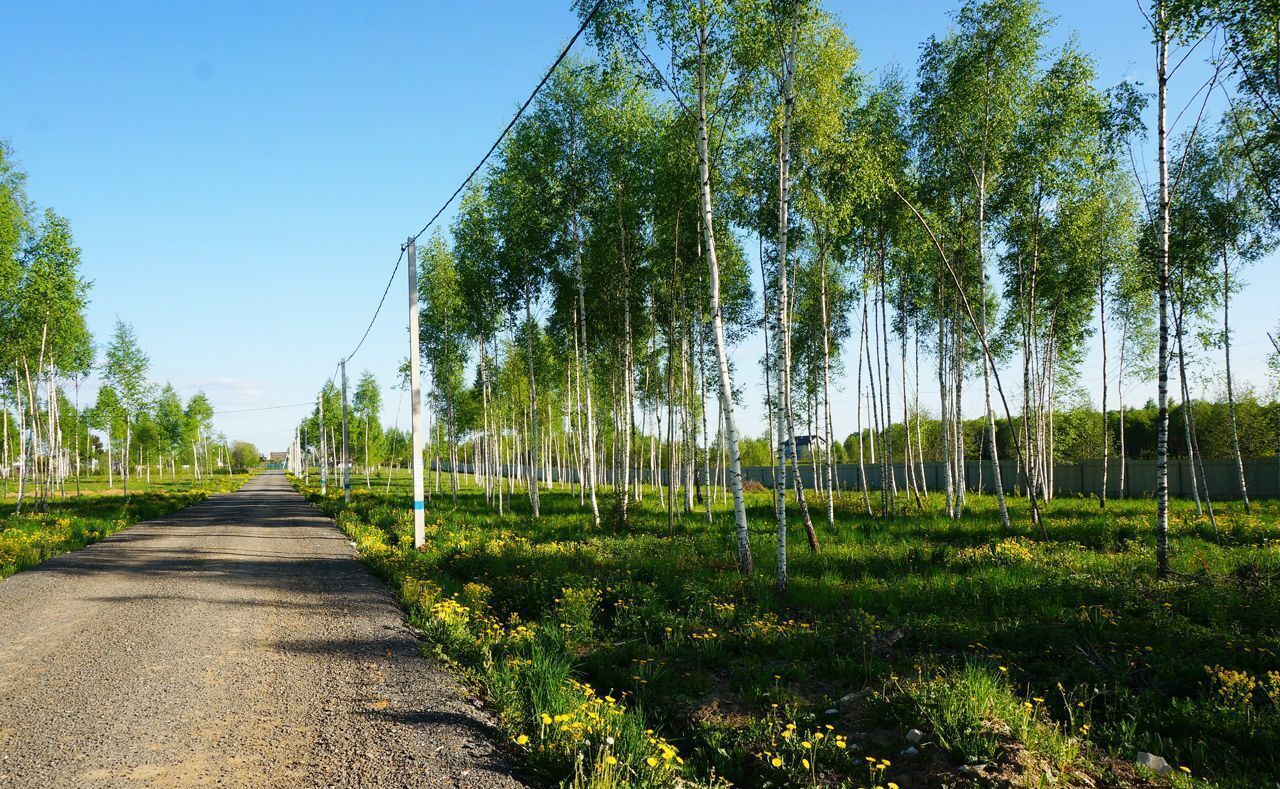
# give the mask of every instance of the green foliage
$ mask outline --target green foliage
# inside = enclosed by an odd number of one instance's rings
[[[1047,541],[1028,524],[1009,534],[1001,528],[993,499],[972,495],[964,519],[951,521],[934,495],[919,514],[881,520],[861,517],[861,499],[838,500],[836,526],[825,533],[823,554],[792,553],[790,592],[777,594],[769,565],[772,509],[768,493],[750,494],[751,538],[761,565],[749,579],[737,576],[726,511],[679,517],[670,536],[663,508],[647,493],[626,531],[595,531],[574,494],[544,491],[542,519],[532,520],[524,503],[500,516],[485,504],[482,490],[463,488],[454,507],[444,499],[428,505],[426,546],[411,550],[404,477],[398,477],[391,497],[361,493],[344,512],[340,495],[310,497],[332,514],[378,570],[390,577],[431,643],[483,689],[530,762],[551,778],[589,785],[605,766],[642,771],[666,752],[642,735],[645,727],[680,751],[671,758],[685,779],[706,782],[713,773],[741,785],[858,785],[912,777],[913,763],[898,756],[907,727],[925,730],[925,754],[938,747],[947,760],[984,759],[1035,786],[1043,763],[1069,781],[1085,773],[1099,779],[1137,749],[1155,752],[1222,786],[1248,786],[1280,768],[1266,742],[1280,733],[1280,712],[1266,689],[1280,646],[1271,625],[1280,615],[1279,509],[1270,501],[1248,514],[1230,503],[1219,512],[1220,544],[1188,504],[1175,504],[1171,524],[1175,578],[1159,582],[1149,576],[1151,520],[1144,502],[1115,501],[1102,513],[1090,500],[1056,500],[1046,505]],[[577,715],[618,705],[611,754],[620,764],[605,765],[598,735],[570,736]],[[620,772],[635,783],[656,779],[639,772]],[[635,746],[623,746],[629,726],[637,731]],[[852,692],[866,704],[836,703]]]
[[[153,386],[148,377],[150,366],[150,357],[141,349],[132,326],[122,320],[117,320],[112,337],[105,354],[102,371],[105,385],[115,392],[126,420],[132,420],[149,405]]]
[[[353,458],[366,466],[380,464],[386,459],[387,447],[387,440],[381,420],[382,396],[381,389],[374,375],[369,370],[363,370],[352,396],[351,410],[355,423],[351,432],[353,448]]]
[[[230,448],[230,462],[233,469],[241,473],[247,470],[258,468],[261,461],[261,455],[257,447],[250,443],[243,441],[235,441]]]

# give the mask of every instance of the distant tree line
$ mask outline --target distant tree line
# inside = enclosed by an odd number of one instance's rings
[[[118,320],[100,360],[85,319],[91,283],[83,274],[80,248],[74,242],[69,221],[51,209],[38,210],[26,194],[26,174],[19,168],[9,145],[0,139],[0,485],[6,495],[16,488],[18,508],[45,508],[51,496],[63,495],[87,473],[106,474],[110,486],[119,478],[127,495],[131,479],[139,475],[177,476],[180,465],[197,477],[230,467],[227,440],[213,429],[213,406],[201,391],[184,402],[171,385],[157,386],[150,378],[150,361],[129,324]],[[82,405],[79,391],[87,376],[98,373],[96,402]]]
[[[1104,435],[1100,411],[1087,405],[1055,412],[1054,461],[1062,464],[1103,458]],[[1110,458],[1154,459],[1156,455],[1156,423],[1159,410],[1153,400],[1140,407],[1126,408],[1122,429],[1120,412],[1108,413],[1105,437]],[[1276,457],[1275,427],[1280,418],[1280,401],[1262,401],[1249,391],[1236,400],[1236,417],[1239,427],[1241,452],[1245,458]],[[1223,400],[1195,400],[1192,404],[1198,446],[1205,459],[1228,459],[1234,457],[1228,403]],[[936,417],[924,416],[920,419],[922,460],[928,462],[942,461],[941,423]],[[1171,431],[1169,452],[1171,457],[1186,458],[1191,456],[1184,429],[1188,412],[1184,403],[1174,403],[1170,408]],[[773,461],[769,438],[744,438],[741,453],[745,466],[768,466]],[[984,423],[981,418],[964,420],[962,427],[970,441],[966,442],[968,460],[990,459],[983,440]],[[857,463],[859,435],[852,433],[832,445],[833,460],[838,463]],[[997,455],[1009,458],[1013,453],[1014,438],[1007,424],[997,424]],[[902,422],[892,425],[896,448],[890,462],[904,463],[906,437]],[[869,463],[876,435],[867,429],[862,435],[864,451]],[[825,459],[825,445],[820,445],[817,454]],[[910,427],[914,443],[916,423],[913,419]]]

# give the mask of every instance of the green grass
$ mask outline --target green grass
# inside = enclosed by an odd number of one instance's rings
[[[938,743],[958,761],[964,763],[984,763],[999,760],[1002,750],[1009,742],[1017,743],[1038,755],[1047,758],[1058,768],[1069,768],[1075,764],[1080,754],[1079,741],[1040,714],[1047,700],[1038,696],[1028,700],[1020,699],[1002,677],[1009,669],[991,666],[979,661],[970,661],[952,671],[943,672],[928,681],[906,683],[901,686],[902,716],[906,721],[921,720],[929,722]]]
[[[224,486],[222,480],[226,475],[224,469],[211,477],[207,473],[201,481],[188,469],[179,469],[177,477],[173,479],[167,466],[162,476],[153,465],[149,482],[146,474],[132,476],[129,481],[130,493],[155,492],[181,492],[209,487],[221,490]],[[73,476],[65,481],[65,493],[60,489],[54,493],[53,500],[60,500],[80,494],[123,494],[123,479],[118,473],[110,478],[105,473],[99,474],[86,474],[77,482]],[[17,497],[17,481],[11,478],[0,480],[0,501],[15,502]],[[245,474],[234,474],[231,479],[238,479],[242,482],[251,475]],[[26,498],[31,498],[33,487],[29,481],[26,490]]]
[[[1174,576],[1155,579],[1151,501],[1112,501],[1103,513],[1091,499],[1061,499],[1046,506],[1047,541],[1029,523],[1023,502],[1015,503],[1013,531],[1001,530],[992,499],[971,496],[965,518],[952,523],[933,497],[920,512],[903,497],[898,518],[869,518],[860,513],[861,496],[838,502],[835,527],[825,524],[825,507],[814,508],[823,551],[810,554],[800,526],[790,537],[790,589],[783,595],[773,589],[774,526],[768,493],[748,495],[756,575],[746,580],[736,573],[731,512],[718,505],[709,524],[704,513],[681,515],[669,534],[666,514],[651,493],[634,513],[629,530],[594,530],[576,495],[544,490],[541,519],[533,520],[518,490],[501,517],[474,487],[428,502],[426,547],[412,550],[405,480],[396,478],[391,496],[358,489],[347,512],[336,494],[322,501],[314,489],[303,488],[355,540],[364,556],[395,585],[431,644],[483,688],[531,764],[548,776],[577,785],[670,785],[670,770],[702,783],[721,777],[742,786],[884,785],[900,776],[918,784],[935,751],[951,766],[1028,752],[1062,781],[1081,772],[1112,785],[1141,781],[1127,765],[1137,750],[1155,752],[1207,782],[1230,787],[1270,785],[1280,772],[1280,506],[1263,501],[1248,516],[1235,504],[1219,505],[1220,544],[1187,502],[1175,503],[1171,526]],[[917,761],[898,756],[907,727],[924,729],[927,746]],[[1046,780],[1038,772],[1024,776],[1028,786]],[[888,632],[906,633],[889,647]],[[860,690],[859,702],[837,702]]]
[[[247,474],[207,478],[202,481],[186,478],[136,485],[127,498],[116,488],[108,489],[105,477],[101,480],[87,479],[81,483],[82,495],[74,495],[74,485],[69,485],[69,495],[64,498],[56,494],[50,499],[47,511],[34,511],[34,497],[25,499],[23,514],[14,514],[12,508],[17,498],[0,499],[5,514],[0,516],[0,579],[35,566],[56,555],[83,547],[138,522],[160,517],[199,502],[211,494],[236,489],[249,478]]]

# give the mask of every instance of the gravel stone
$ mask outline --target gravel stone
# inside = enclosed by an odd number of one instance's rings
[[[1137,752],[1136,759],[1137,764],[1152,770],[1159,774],[1164,775],[1173,772],[1173,768],[1163,757],[1146,752]]]

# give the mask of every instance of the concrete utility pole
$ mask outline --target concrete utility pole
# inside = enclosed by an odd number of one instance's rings
[[[416,241],[411,236],[407,242],[407,255],[409,314],[411,427],[411,456],[413,485],[414,547],[419,548],[425,544],[425,516],[423,472],[423,455],[424,437],[422,432],[418,295],[416,265]]]
[[[342,398],[342,478],[344,494],[344,503],[349,505],[350,501],[349,445],[348,440],[348,414],[346,360],[344,359],[340,362],[341,372]]]
[[[318,397],[320,444],[320,463],[321,495],[325,496],[327,493],[327,457],[325,437],[323,403],[323,389],[322,392]]]

